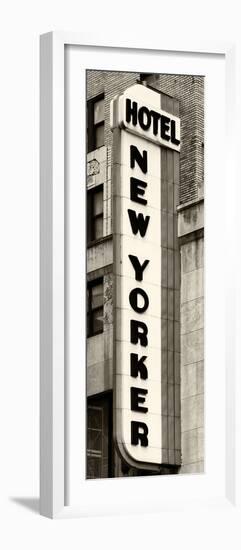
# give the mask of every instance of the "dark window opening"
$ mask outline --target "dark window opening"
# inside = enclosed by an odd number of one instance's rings
[[[112,476],[113,464],[113,450],[112,427],[112,395],[106,394],[105,396],[97,397],[88,399],[87,408],[87,479],[107,478]]]
[[[88,153],[104,145],[104,94],[92,99],[87,102],[87,135]]]
[[[93,336],[103,332],[103,277],[95,280],[88,282],[87,287],[87,337]]]
[[[87,191],[87,242],[90,243],[99,239],[103,238],[103,185],[99,185]]]
[[[153,73],[140,73],[140,81],[144,81],[150,77],[153,76]]]

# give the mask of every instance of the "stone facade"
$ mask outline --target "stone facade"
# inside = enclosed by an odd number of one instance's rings
[[[181,321],[180,325],[181,329],[181,426],[182,472],[202,472],[204,468],[204,204],[202,200],[178,207],[178,231],[181,253],[181,296],[180,307]]]

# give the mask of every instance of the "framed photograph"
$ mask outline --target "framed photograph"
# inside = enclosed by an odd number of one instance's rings
[[[50,33],[40,37],[40,185],[41,255],[40,384],[41,398],[40,463],[41,513],[50,517],[169,509],[181,506],[237,503],[239,492],[235,462],[237,455],[237,434],[235,430],[235,346],[234,293],[229,291],[235,264],[235,247],[231,245],[235,222],[236,195],[234,103],[235,91],[235,49],[233,45],[193,45],[144,43],[137,40],[95,41],[66,33]]]

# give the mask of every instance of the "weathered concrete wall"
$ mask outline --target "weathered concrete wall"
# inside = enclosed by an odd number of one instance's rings
[[[187,205],[179,210],[178,226],[181,251],[181,377],[181,425],[182,473],[202,472],[204,468],[204,286],[203,282],[204,272],[204,253],[203,220],[204,202],[199,202]]]
[[[103,270],[105,266],[110,266],[113,262],[113,251],[112,238],[107,238],[109,239],[104,239],[96,245],[88,247],[87,252],[87,273],[95,272],[94,276],[92,276],[92,279],[96,278],[103,275]],[[98,270],[101,270],[98,275],[96,272]]]
[[[103,317],[104,323],[104,332],[87,339],[87,397],[112,389],[113,385],[113,308],[112,293],[113,277],[112,273],[108,273],[103,276],[104,294],[104,313]]]
[[[111,179],[110,170],[107,165],[107,153],[108,151],[106,146],[103,146],[87,154],[87,189],[91,189],[96,186],[103,184],[103,236],[111,235],[112,231],[112,202]]]
[[[87,154],[87,190],[103,183],[103,238],[97,243],[87,248],[87,280],[92,280],[103,276],[104,298],[103,333],[91,337],[87,339],[87,395],[90,396],[112,389],[113,385],[113,332],[112,293],[113,277],[112,272],[113,256],[112,231],[111,206],[111,183],[107,176],[107,148],[104,146]]]

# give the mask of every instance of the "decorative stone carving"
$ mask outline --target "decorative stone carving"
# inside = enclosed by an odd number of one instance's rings
[[[92,176],[98,174],[100,171],[100,164],[95,158],[87,163],[87,176]]]

